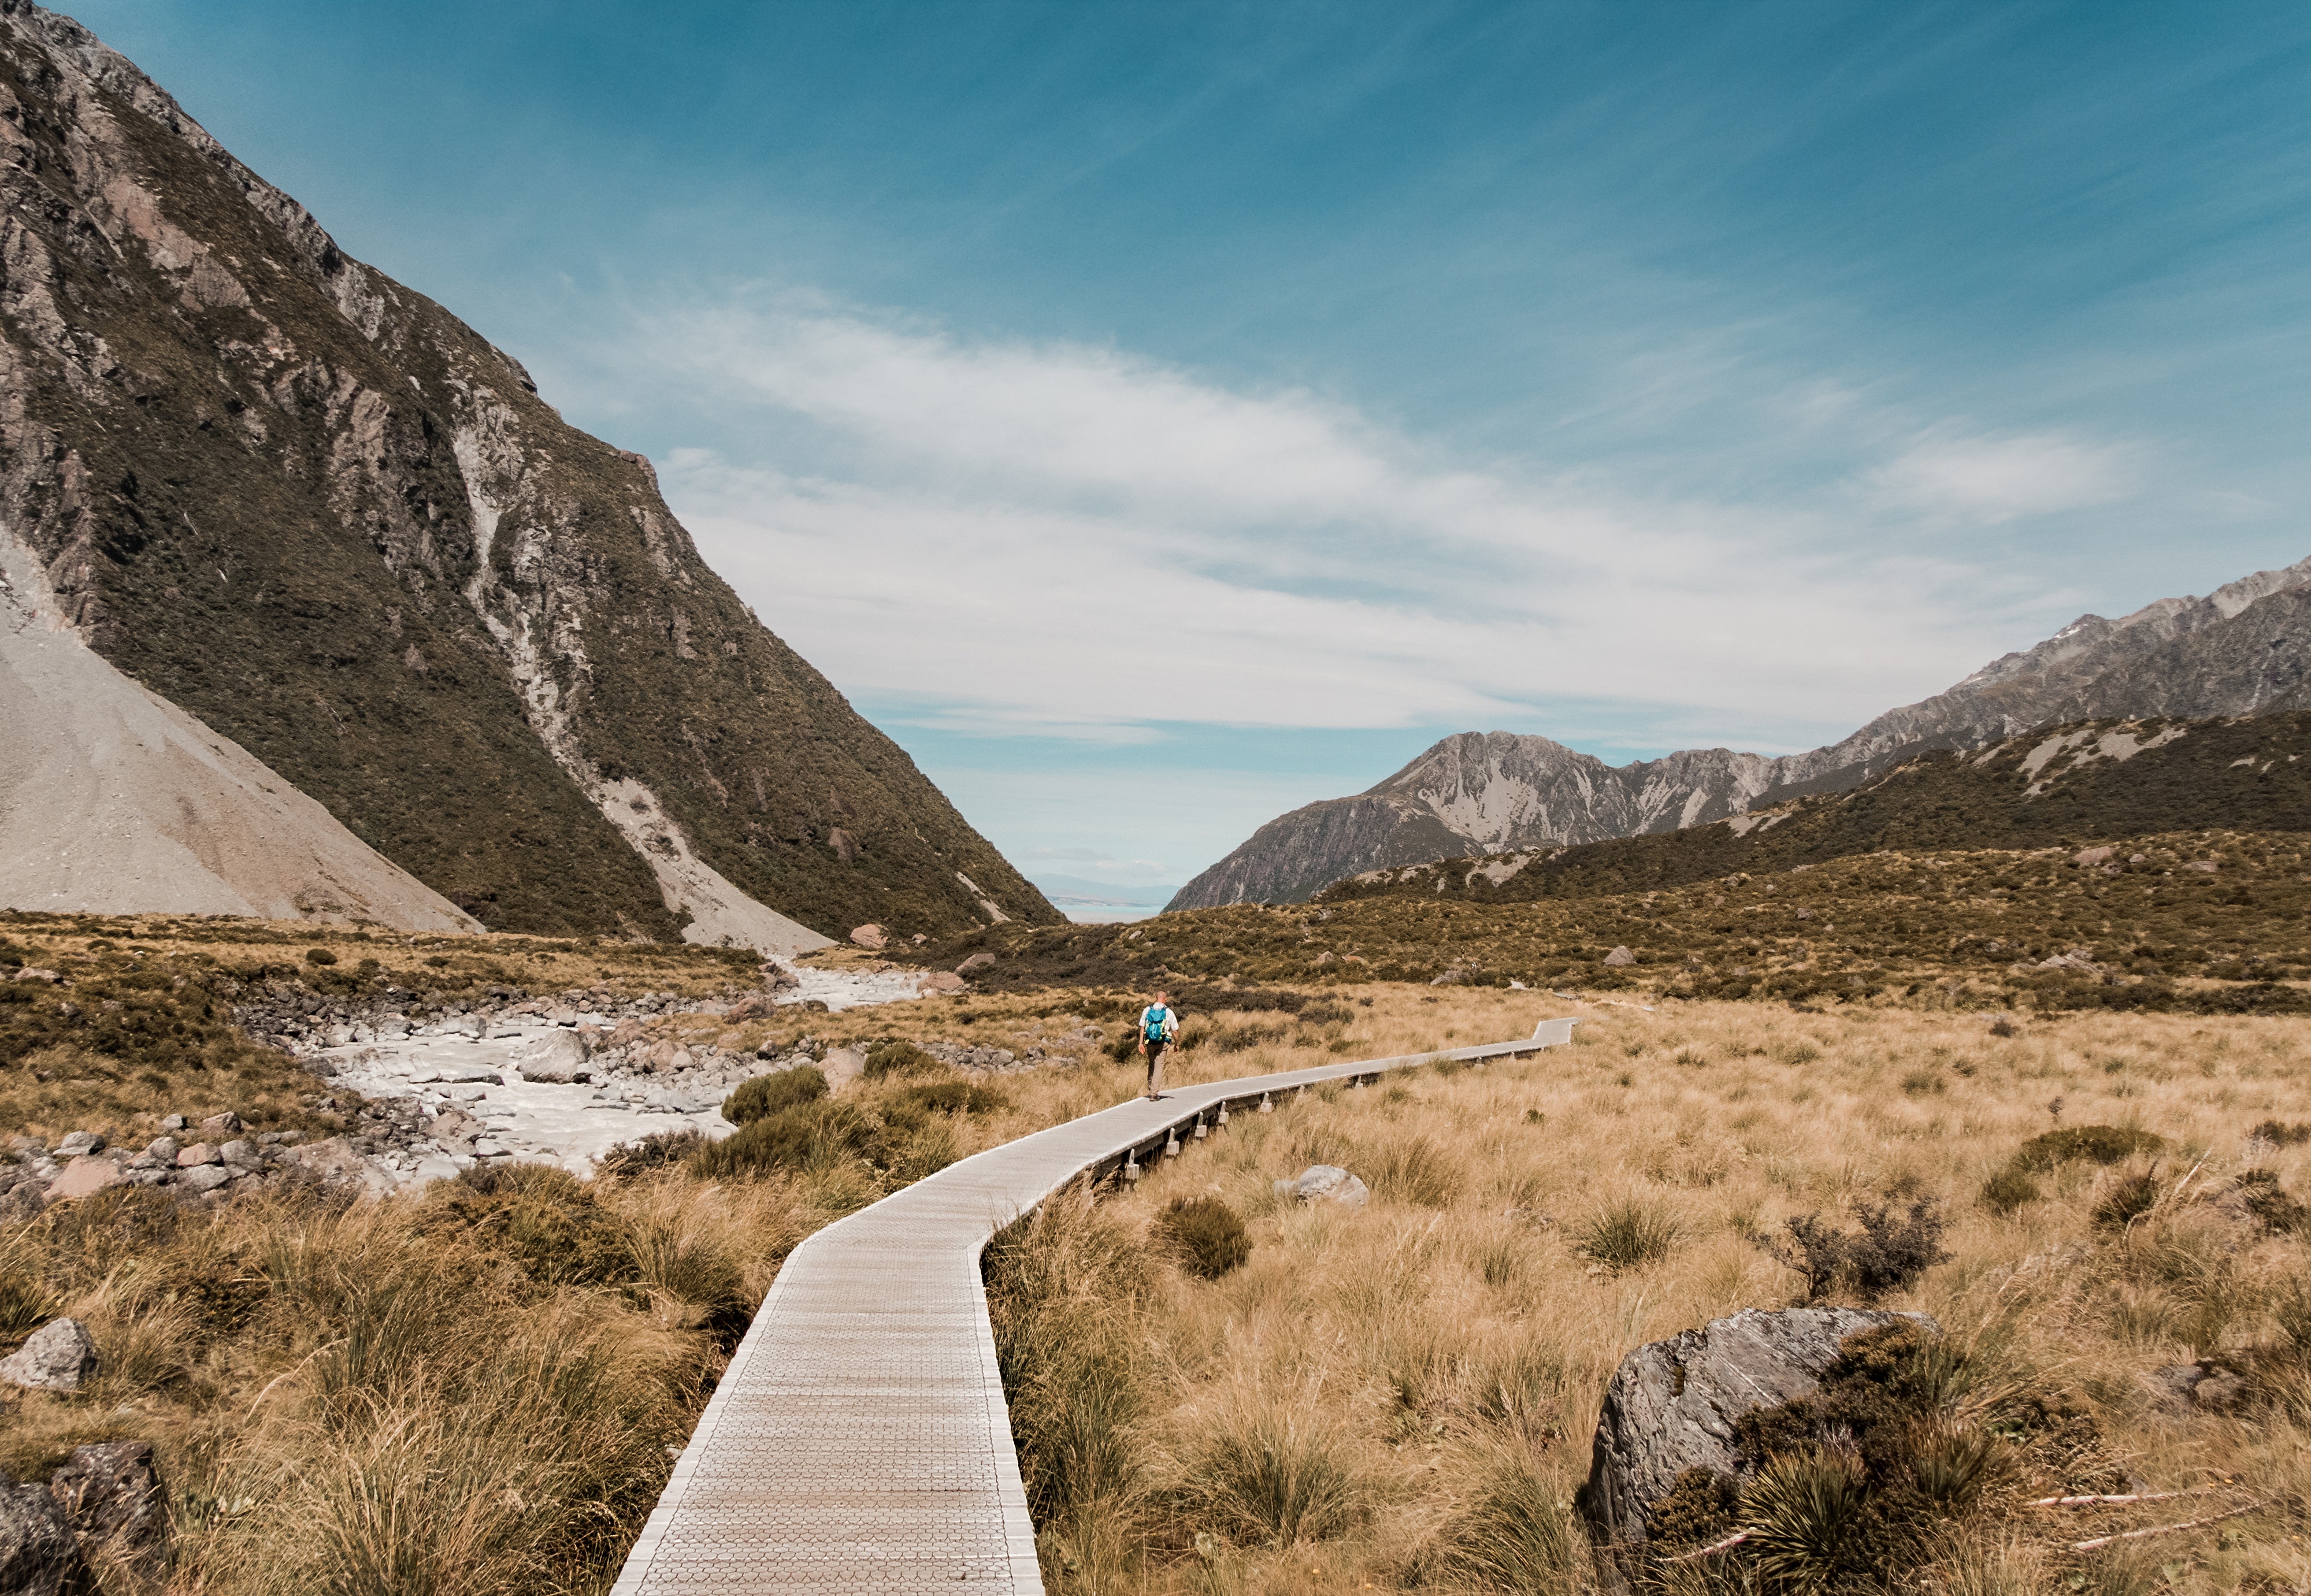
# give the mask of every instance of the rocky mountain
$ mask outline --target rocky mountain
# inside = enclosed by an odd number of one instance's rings
[[[34,557],[75,632],[108,662],[278,772],[386,859],[492,929],[672,938],[794,951],[870,920],[900,933],[948,934],[1004,918],[1051,922],[1059,916],[888,739],[766,628],[706,565],[663,501],[649,462],[567,426],[519,363],[435,303],[344,254],[305,208],[242,165],[140,71],[72,21],[19,0],[0,0],[0,525]]]
[[[2199,832],[2311,833],[2311,712],[2288,709],[2254,717],[2091,720],[2036,729],[1981,749],[1928,751],[1846,789],[1801,798],[1715,822],[1668,833],[1373,869],[1332,884],[1315,896],[1326,904],[1390,895],[1507,903],[1666,891],[1703,882],[1800,869],[1864,853],[2089,849],[2100,841]]]
[[[1770,757],[1721,749],[1690,750],[1615,768],[1540,737],[1468,733],[1446,738],[1364,795],[1312,804],[1273,821],[1181,891],[1171,909],[1304,899],[1331,882],[1366,871],[1458,855],[1495,853],[1674,832],[1810,794],[1852,789],[1930,750],[1973,748],[2043,726],[2098,718],[2153,716],[2199,719],[2311,707],[2311,559],[2228,584],[2207,597],[2163,599],[2115,621],[2089,614],[2029,650],[2003,656],[1940,695],[1887,712],[1840,742],[1798,755]]]

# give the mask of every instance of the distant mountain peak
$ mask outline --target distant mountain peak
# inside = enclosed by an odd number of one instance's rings
[[[1461,732],[1443,739],[1362,795],[1311,805],[1273,821],[1184,887],[1170,906],[1180,910],[1246,901],[1297,901],[1347,876],[1440,858],[1568,845],[1680,830],[1811,793],[1847,789],[1928,750],[1977,747],[2045,725],[2118,717],[2204,718],[2311,707],[2311,559],[2226,583],[2206,597],[2161,598],[2115,621],[2089,613],[2029,650],[2001,656],[1941,694],[1886,712],[1836,745],[1779,758],[1720,748],[1687,750],[1615,767],[1538,735]]]

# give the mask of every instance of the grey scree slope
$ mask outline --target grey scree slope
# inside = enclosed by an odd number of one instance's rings
[[[978,1263],[994,1233],[1082,1174],[1109,1174],[1130,1155],[1158,1159],[1167,1140],[1222,1109],[1255,1105],[1263,1095],[1446,1060],[1479,1063],[1570,1042],[1574,1019],[1543,1020],[1530,1040],[1398,1058],[1349,1062],[1177,1089],[1157,1103],[1137,1099],[972,1156],[813,1234],[790,1254],[737,1350],[613,1590],[613,1596],[789,1592],[949,1592],[961,1581],[1038,1596],[1042,1590]]]

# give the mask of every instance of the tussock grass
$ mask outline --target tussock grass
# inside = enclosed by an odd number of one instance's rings
[[[2223,1502],[2311,1496],[2311,1253],[2264,1190],[2297,1204],[2311,1184],[2311,1147],[2259,1133],[2301,1112],[2311,1028],[2297,1019],[2084,1014],[1992,1034],[1990,1016],[1857,1006],[1825,1014],[1696,1002],[1651,1012],[1590,1007],[1576,1045],[1515,1063],[1396,1076],[1384,1089],[1307,1095],[1230,1125],[1125,1191],[1016,1231],[989,1290],[1007,1339],[1007,1382],[1041,1392],[1017,1434],[1031,1478],[1082,1478],[1044,1457],[1068,1408],[1057,1391],[1092,1392],[1102,1488],[1036,1502],[1047,1581],[1055,1592],[1589,1591],[1605,1588],[1593,1549],[1571,1512],[1606,1382],[1629,1348],[1749,1306],[1783,1307],[1812,1295],[1787,1224],[1812,1214],[1849,1249],[1825,1299],[1932,1312],[1951,1333],[1942,1361],[1914,1370],[1928,1415],[1877,1440],[1866,1490],[1839,1457],[1801,1444],[1746,1506],[1773,1516],[1764,1550],[1784,1583],[1858,1590],[1850,1569],[1891,1545],[1880,1482],[1895,1469],[1940,1531],[1901,1551],[1921,1588],[2045,1593],[2127,1588],[2202,1594],[2295,1587],[2307,1576],[2289,1508],[2098,1554],[2066,1552],[2067,1539],[2193,1517],[2154,1509],[2058,1515],[2017,1504],[2076,1478],[2156,1490],[2220,1484]],[[1411,1053],[1448,1026],[1470,1038],[1521,1034],[1554,1005],[1524,994],[1378,986],[1350,1025],[1359,1054]],[[1187,1196],[1220,1198],[1246,1216],[1252,1256],[1220,1279],[1198,1278],[1146,1243],[1164,1208]],[[2200,1358],[2242,1374],[2252,1396],[2231,1412],[2178,1410],[2151,1375]],[[1269,1188],[1315,1161],[1344,1164],[1374,1188],[1364,1210],[1279,1203]],[[1049,1266],[1068,1285],[1025,1319],[1016,1282],[1057,1235],[1097,1235],[1100,1268]],[[1756,1557],[1660,1569],[1663,1590],[1764,1589]],[[1191,1078],[1328,1058],[1314,1038],[1246,1058],[1183,1060]],[[2125,1225],[2097,1224],[2096,1211],[2152,1167],[2158,1200]],[[1668,1248],[1599,1242],[1598,1231],[1674,1234]],[[2010,1205],[1984,1187],[2011,1173],[2037,1194]],[[1377,1179],[1393,1164],[1427,1169],[1428,1185]],[[1905,1092],[1905,1077],[1928,1069],[1943,1089]]]

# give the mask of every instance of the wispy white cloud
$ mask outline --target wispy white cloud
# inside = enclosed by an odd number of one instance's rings
[[[763,420],[761,450],[678,450],[662,463],[669,496],[714,561],[783,635],[855,693],[931,698],[938,723],[960,728],[1126,739],[1161,721],[1318,727],[1528,723],[1537,704],[1585,700],[1706,715],[1769,705],[1789,722],[1851,723],[1918,692],[1922,659],[1956,677],[1993,650],[1993,617],[1960,597],[1980,572],[1852,534],[1844,506],[1698,502],[1512,464],[1469,464],[1309,392],[1240,393],[1116,351],[1077,344],[977,341],[815,301],[719,304],[650,322],[650,359]],[[1917,440],[1884,473],[1885,490],[2010,515],[2107,490],[2117,464],[2083,442],[1951,437]],[[772,462],[799,423],[815,437],[814,475]]]
[[[1897,506],[1928,511],[1945,511],[1997,525],[2024,515],[2058,512],[2112,502],[2129,495],[2138,474],[2133,450],[2059,433],[1999,436],[1965,435],[1943,427],[1922,434],[1902,454],[1872,474],[1875,485]]]

